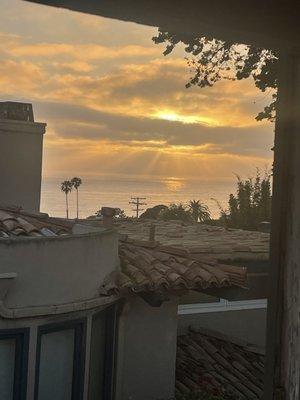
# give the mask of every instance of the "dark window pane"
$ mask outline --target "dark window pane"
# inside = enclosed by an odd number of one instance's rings
[[[41,339],[40,359],[39,370],[38,400],[71,400],[72,396],[73,365],[74,355],[74,345],[75,333],[74,329],[67,329],[59,331],[46,333],[42,334]]]
[[[92,324],[91,345],[90,371],[89,382],[89,400],[102,400],[104,392],[105,360],[105,345],[106,323],[106,312],[94,316]]]
[[[1,400],[13,400],[14,382],[15,360],[16,343],[15,339],[2,339],[0,342],[0,388]]]

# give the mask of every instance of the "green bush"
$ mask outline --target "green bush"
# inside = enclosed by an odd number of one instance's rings
[[[220,210],[220,217],[219,221],[224,225],[228,227],[251,230],[256,230],[261,222],[270,222],[271,216],[271,175],[266,172],[262,178],[260,171],[258,169],[255,178],[250,178],[243,180],[237,175],[236,194],[230,194],[228,204],[228,209],[224,210],[218,202]]]

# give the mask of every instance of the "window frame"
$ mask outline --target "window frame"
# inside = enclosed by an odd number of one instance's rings
[[[94,320],[100,315],[105,313],[105,339],[104,346],[105,350],[104,357],[104,375],[103,398],[105,400],[113,400],[115,393],[115,369],[117,353],[116,351],[117,341],[118,308],[118,305],[112,305],[103,310],[96,313],[92,316],[92,326]],[[88,396],[89,398],[90,385],[89,383],[88,392]],[[92,330],[90,340],[92,345]],[[92,353],[92,348],[90,348],[90,358]],[[89,366],[89,377],[90,373],[91,364]]]
[[[25,400],[27,393],[27,384],[28,362],[29,344],[30,328],[17,328],[15,329],[0,329],[0,341],[2,340],[15,339],[15,348],[14,371],[13,400]]]
[[[82,400],[84,391],[85,364],[86,344],[86,329],[87,323],[86,319],[82,319],[78,320],[74,320],[54,323],[43,325],[38,328],[36,352],[35,378],[34,393],[34,400],[38,400],[39,379],[40,371],[41,343],[43,335],[70,329],[74,329],[74,348],[73,361],[72,384],[72,391],[71,400]]]

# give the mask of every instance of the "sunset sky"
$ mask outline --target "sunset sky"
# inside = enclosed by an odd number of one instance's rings
[[[182,47],[166,58],[162,54],[164,46],[154,45],[152,39],[158,29],[47,7],[29,4],[18,0],[0,0],[1,5],[0,26],[0,79],[1,101],[10,100],[33,102],[36,121],[47,122],[48,126],[45,138],[44,159],[44,176],[87,175],[113,174],[174,177],[187,177],[212,180],[232,179],[232,173],[252,174],[256,167],[270,166],[272,156],[273,126],[269,123],[257,123],[254,116],[269,102],[269,97],[257,90],[251,80],[240,82],[222,82],[211,88],[185,88],[189,75]]]

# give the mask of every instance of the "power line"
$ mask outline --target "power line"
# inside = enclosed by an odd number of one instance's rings
[[[142,197],[131,197],[132,202],[131,200],[129,203],[129,204],[133,204],[135,207],[131,210],[134,211],[136,213],[136,217],[138,220],[139,216],[139,213],[142,211],[144,211],[144,209],[141,209],[140,206],[147,205],[147,203],[143,202],[140,201],[142,200],[146,200],[146,198]]]

